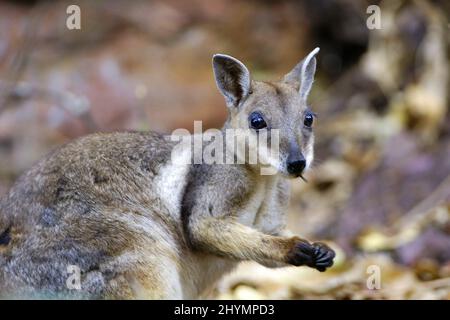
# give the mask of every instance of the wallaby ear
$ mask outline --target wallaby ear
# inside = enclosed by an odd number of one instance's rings
[[[316,60],[315,55],[319,52],[320,48],[316,48],[312,51],[287,74],[284,76],[284,81],[288,83],[300,83],[299,89],[299,93],[302,99],[306,102],[308,96],[312,86],[314,80],[314,76],[316,69]]]
[[[226,102],[229,107],[233,106],[237,107],[242,99],[246,97],[251,90],[251,80],[249,71],[242,62],[230,56],[222,54],[215,54],[213,57],[213,68],[217,86],[225,98]]]

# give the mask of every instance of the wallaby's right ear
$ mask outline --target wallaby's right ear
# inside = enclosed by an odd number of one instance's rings
[[[230,56],[222,54],[215,54],[213,57],[213,68],[217,86],[225,98],[228,107],[233,107],[231,106],[237,107],[242,99],[246,97],[251,90],[251,80],[249,71],[242,62]]]

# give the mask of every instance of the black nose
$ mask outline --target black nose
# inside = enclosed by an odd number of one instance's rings
[[[306,160],[304,159],[297,159],[299,160],[292,161],[287,163],[287,170],[289,174],[298,175],[302,173],[306,166]]]

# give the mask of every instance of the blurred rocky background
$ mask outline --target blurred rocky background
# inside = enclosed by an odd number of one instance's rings
[[[421,0],[359,1],[355,0],[251,1],[208,0],[124,1],[14,1],[0,1],[0,195],[4,194],[18,176],[53,148],[79,136],[93,132],[132,129],[170,132],[178,127],[192,129],[194,120],[203,120],[203,128],[220,127],[226,116],[224,103],[215,86],[210,64],[212,53],[221,52],[236,56],[247,64],[257,79],[275,79],[288,71],[314,47],[319,46],[318,73],[310,101],[319,118],[316,124],[316,163],[308,177],[309,183],[295,180],[289,217],[289,228],[310,239],[326,239],[338,252],[336,266],[325,274],[305,268],[268,269],[246,262],[214,288],[210,297],[227,298],[248,298],[429,299],[450,299],[450,163],[449,60],[450,2],[445,0]],[[76,3],[81,9],[81,30],[66,29],[67,6]],[[375,4],[381,8],[381,29],[369,30],[367,7]],[[367,285],[374,267],[381,271],[381,290],[372,290]]]

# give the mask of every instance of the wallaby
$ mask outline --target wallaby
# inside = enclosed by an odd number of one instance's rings
[[[211,164],[174,161],[174,158],[189,160],[193,155],[185,149],[175,150],[177,143],[153,132],[124,132],[92,134],[69,143],[54,151],[21,176],[1,202],[0,209],[0,298],[172,299],[199,298],[223,275],[237,265],[239,261],[252,260],[269,267],[294,266],[308,266],[323,272],[332,265],[335,254],[326,244],[313,243],[296,236],[289,236],[285,230],[285,214],[289,199],[289,179],[300,177],[313,161],[313,136],[312,127],[315,115],[307,106],[307,98],[312,86],[316,65],[317,47],[281,80],[273,82],[254,81],[245,65],[231,56],[220,54],[213,55],[213,68],[217,86],[225,98],[229,116],[221,131],[228,129],[248,129],[255,137],[265,131],[271,137],[271,130],[279,129],[279,151],[277,157],[265,158],[276,173],[272,175],[261,175],[262,163]],[[248,144],[247,148],[261,154],[260,147]]]

